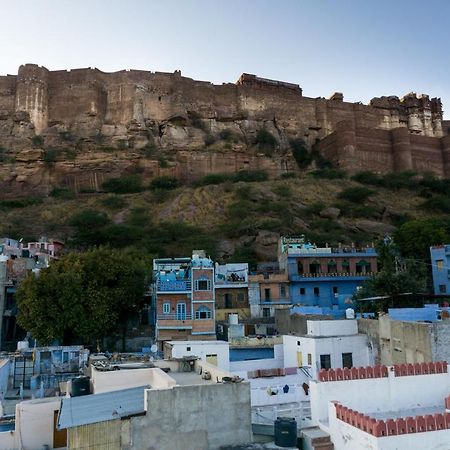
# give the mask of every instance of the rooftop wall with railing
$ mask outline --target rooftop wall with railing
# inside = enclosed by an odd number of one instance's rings
[[[403,418],[388,418],[384,420],[378,419],[346,407],[335,401],[336,415],[337,419],[368,433],[376,437],[381,437],[417,433],[436,431],[450,429],[450,412],[422,415],[418,415],[414,417],[410,416]]]

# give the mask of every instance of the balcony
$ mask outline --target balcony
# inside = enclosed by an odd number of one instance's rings
[[[183,280],[160,281],[158,280],[156,284],[157,292],[191,292],[191,281]]]
[[[179,321],[192,320],[192,314],[158,314],[157,316],[157,320],[175,320]]]
[[[338,272],[334,273],[315,273],[293,274],[289,277],[291,281],[301,281],[307,279],[320,279],[324,281],[328,280],[332,280],[338,278],[346,279],[350,278],[359,279],[363,279],[374,276],[377,272],[360,272],[362,273],[354,272]]]

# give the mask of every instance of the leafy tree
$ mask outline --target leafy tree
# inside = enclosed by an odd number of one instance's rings
[[[409,221],[400,226],[394,235],[394,239],[404,257],[419,259],[428,262],[430,257],[429,250],[429,246],[445,244],[450,242],[450,220],[442,219],[424,219]]]
[[[377,246],[379,270],[375,276],[369,279],[363,284],[362,288],[357,294],[357,298],[362,298],[378,296],[391,296],[407,292],[412,292],[417,293],[426,291],[426,264],[419,260],[411,259],[403,259],[400,254],[396,245],[386,240]]]
[[[105,213],[91,209],[88,209],[81,211],[70,218],[69,224],[76,229],[73,238],[73,242],[76,247],[85,248],[92,246],[99,245],[104,243],[102,232],[105,227],[111,224],[111,221]]]
[[[39,277],[31,274],[24,280],[17,292],[17,299],[19,312],[17,320],[21,327],[32,332],[33,336],[42,344],[48,344],[56,340],[64,344],[93,344],[114,330],[121,329],[125,335],[127,322],[142,306],[146,277],[145,262],[131,251],[120,251],[107,248],[99,248],[84,253],[70,254],[53,263],[49,268],[41,270]]]
[[[376,191],[363,187],[352,187],[344,190],[340,192],[337,196],[337,198],[348,201],[356,203],[361,203],[368,199],[372,195],[376,194]]]
[[[143,189],[142,183],[142,179],[140,175],[133,175],[125,176],[117,178],[112,178],[102,183],[102,187],[105,191],[118,194],[132,193],[141,192]]]

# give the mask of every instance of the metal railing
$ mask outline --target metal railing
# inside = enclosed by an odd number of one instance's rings
[[[177,320],[181,321],[188,320],[192,320],[192,314],[157,314],[157,320]]]
[[[176,280],[172,281],[157,281],[156,285],[157,291],[162,292],[185,291],[190,291],[192,286],[191,281],[179,280]]]
[[[372,276],[376,274],[376,272],[369,271],[371,272],[336,272],[326,273],[328,272],[310,273],[294,274],[292,275],[304,278],[312,278],[335,277],[353,277],[368,276]]]

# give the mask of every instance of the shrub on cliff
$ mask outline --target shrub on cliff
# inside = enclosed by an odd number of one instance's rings
[[[229,128],[220,131],[219,136],[220,139],[224,141],[232,143],[236,143],[240,141],[240,136],[233,130]]]
[[[199,180],[194,183],[194,186],[198,186],[215,185],[224,183],[233,179],[233,175],[231,174],[221,173],[217,173],[215,174],[210,174],[205,176]]]
[[[42,198],[36,197],[23,197],[25,198],[12,199],[8,199],[0,200],[0,208],[23,208],[34,205],[39,204],[43,202]]]
[[[299,168],[307,168],[311,164],[312,160],[312,156],[307,147],[305,142],[302,139],[298,138],[290,140],[290,145],[293,156]]]
[[[50,165],[56,162],[59,152],[57,149],[53,148],[46,149],[43,157],[43,159],[45,163]]]
[[[376,191],[363,187],[354,187],[343,190],[337,196],[340,200],[345,200],[356,203],[361,203],[368,199],[372,195],[376,194]]]
[[[75,193],[69,189],[64,187],[54,187],[50,193],[50,196],[61,199],[66,200],[74,199],[75,197]]]
[[[151,189],[156,190],[171,190],[175,189],[179,186],[179,182],[177,178],[168,176],[162,176],[155,178],[151,181],[150,186]]]
[[[233,181],[238,182],[240,181],[245,182],[256,182],[267,181],[269,177],[268,176],[267,172],[263,170],[241,170],[236,173],[233,178]]]
[[[433,211],[445,213],[450,213],[450,198],[446,196],[439,196],[433,197],[425,201],[422,205],[425,208]]]
[[[142,179],[140,175],[134,174],[135,175],[123,176],[125,177],[112,178],[106,181],[102,184],[102,188],[107,192],[119,194],[132,193],[140,192],[144,189],[142,183]]]
[[[277,145],[277,141],[270,131],[265,128],[260,128],[257,132],[256,136],[255,143],[263,153],[267,156],[271,156]]]
[[[362,184],[377,185],[381,185],[383,182],[382,177],[375,173],[370,171],[361,171],[352,176],[351,179]]]
[[[316,170],[309,172],[309,175],[313,176],[314,178],[331,179],[342,179],[346,178],[347,175],[345,171],[340,169],[327,168]]]
[[[36,135],[31,138],[31,140],[33,145],[37,147],[42,147],[44,143],[44,138],[40,135]]]

